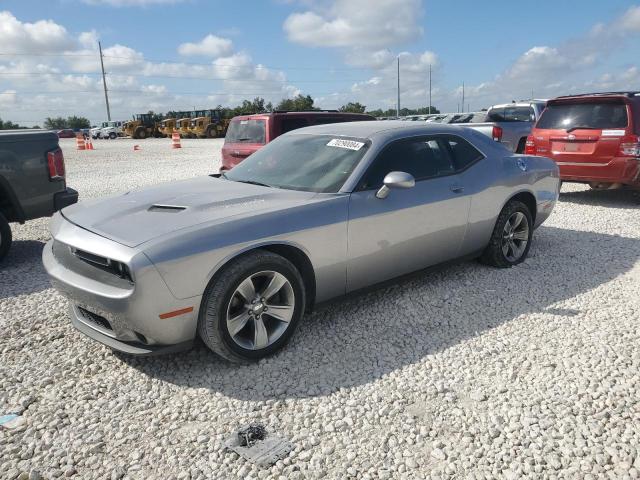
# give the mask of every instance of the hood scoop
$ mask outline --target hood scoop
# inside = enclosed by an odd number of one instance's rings
[[[173,205],[154,204],[147,210],[150,212],[173,213],[178,213],[186,209],[186,207]]]

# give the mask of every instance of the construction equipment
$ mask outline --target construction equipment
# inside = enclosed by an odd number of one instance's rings
[[[194,111],[189,126],[189,132],[191,137],[204,138],[212,138],[224,136],[229,124],[229,119],[224,119],[221,110],[208,109],[210,110]]]
[[[181,138],[192,138],[190,130],[190,123],[192,116],[196,112],[184,112],[184,117],[177,119],[175,128],[178,132]]]
[[[176,127],[177,120],[189,115],[189,112],[174,112],[171,116],[164,119],[160,123],[159,131],[162,136],[167,137],[171,137]]]
[[[142,139],[153,136],[158,138],[161,134],[158,128],[159,124],[154,119],[154,115],[149,113],[145,113],[143,114],[136,114],[131,121],[126,122],[123,127],[124,132],[126,136],[130,136],[135,139]]]

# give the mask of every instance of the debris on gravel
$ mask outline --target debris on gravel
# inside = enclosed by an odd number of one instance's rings
[[[39,258],[48,235],[47,218],[14,226],[14,247],[0,269],[0,413],[19,407],[25,423],[14,430],[0,429],[0,478],[165,479],[269,479],[360,478],[364,479],[477,478],[639,478],[640,472],[640,202],[628,191],[591,191],[582,186],[565,184],[558,206],[547,223],[536,231],[529,259],[515,268],[498,271],[469,260],[321,307],[305,318],[287,349],[248,367],[226,363],[199,344],[190,352],[158,358],[131,358],[114,352],[77,332],[68,321],[66,300],[51,288]],[[116,194],[147,185],[217,172],[222,140],[183,140],[181,149],[171,150],[170,139],[135,140],[142,150],[134,152],[132,140],[96,141],[94,151],[77,152],[73,140],[61,140],[66,160],[69,186],[79,190],[81,200]],[[255,422],[291,441],[294,450],[267,468],[256,465],[225,449],[225,441],[240,426]]]

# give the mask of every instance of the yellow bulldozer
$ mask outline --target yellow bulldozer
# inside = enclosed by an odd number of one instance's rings
[[[189,115],[189,112],[175,112],[160,122],[159,130],[160,134],[164,137],[170,137],[176,128],[176,125],[179,119],[181,119]]]
[[[221,110],[207,110],[197,111],[193,112],[189,127],[189,133],[191,138],[207,138],[224,137],[229,124],[229,119],[224,119]]]
[[[135,139],[143,139],[149,137],[159,137],[161,134],[159,130],[159,123],[155,121],[153,114],[149,113],[143,114],[136,114],[131,121],[125,122],[123,129],[125,136],[129,136]]]

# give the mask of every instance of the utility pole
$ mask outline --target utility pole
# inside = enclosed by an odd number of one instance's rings
[[[430,63],[429,66],[429,100],[428,113],[431,114],[432,100],[432,67]]]
[[[98,41],[99,47],[100,58],[101,66],[103,83],[105,99],[107,114],[107,121],[111,121],[110,109],[106,82],[104,66],[102,50],[100,41],[99,43]]]
[[[462,113],[464,113],[464,109],[465,95],[465,89],[464,80],[462,83]]]
[[[400,117],[400,72],[399,55],[397,58],[397,117]]]

